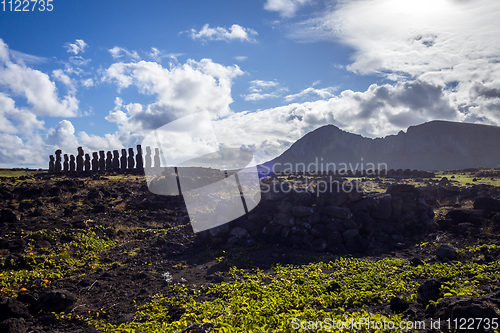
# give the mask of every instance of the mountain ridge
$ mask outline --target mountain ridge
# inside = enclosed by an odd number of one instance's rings
[[[432,171],[469,168],[480,166],[492,168],[500,166],[500,127],[487,125],[436,120],[408,127],[407,132],[401,131],[395,135],[391,135],[381,138],[368,138],[345,131],[331,124],[320,127],[308,133],[294,143],[279,156],[263,164],[264,168],[276,171],[302,171],[302,165],[317,164],[317,170],[326,170],[326,164],[330,162],[328,170],[334,169],[333,164],[337,167],[341,164],[372,163],[376,165],[385,163],[388,169],[404,169]]]

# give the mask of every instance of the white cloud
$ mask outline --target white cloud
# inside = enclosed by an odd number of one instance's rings
[[[289,36],[305,42],[325,40],[347,44],[355,50],[350,64],[344,68],[358,74],[377,74],[390,80],[403,82],[417,79],[428,84],[440,86],[454,108],[460,112],[458,120],[500,125],[500,94],[495,93],[495,87],[500,87],[500,51],[498,21],[500,13],[500,2],[493,0],[461,1],[441,0],[370,0],[350,1],[342,0],[312,17],[293,26]],[[427,120],[434,119],[429,114]]]
[[[254,81],[250,81],[250,86],[248,89],[249,93],[240,95],[247,101],[256,102],[265,99],[277,98],[282,96],[283,92],[287,91],[287,88],[280,87],[278,82],[274,81],[256,80],[252,80]]]
[[[67,88],[70,94],[74,95],[76,92],[75,81],[65,74],[63,70],[59,69],[53,71],[52,74],[55,79],[63,83]]]
[[[264,9],[271,11],[277,11],[283,17],[294,17],[298,9],[304,6],[313,2],[312,0],[268,0],[264,5]]]
[[[208,23],[198,32],[194,29],[191,29],[189,32],[190,37],[194,40],[199,39],[204,41],[213,40],[220,40],[228,42],[230,41],[237,40],[251,42],[256,42],[254,36],[258,35],[258,33],[252,29],[242,27],[236,24],[234,24],[228,29],[221,27],[210,28]]]
[[[67,120],[62,120],[53,128],[49,129],[48,133],[44,141],[47,145],[51,146],[55,149],[61,149],[66,152],[76,152],[78,146],[79,146],[77,137],[75,135],[75,129],[71,122]]]
[[[94,86],[94,82],[93,79],[89,78],[89,79],[82,80],[81,82],[84,87],[88,88]]]
[[[111,49],[108,50],[112,56],[115,60],[125,57],[125,58],[133,61],[137,61],[141,59],[141,58],[136,51],[131,51],[133,52],[128,51],[127,49],[116,46]]]
[[[298,139],[312,130],[328,124],[333,124],[344,130],[370,137],[381,137],[391,134],[395,134],[402,129],[430,120],[437,119],[456,121],[460,121],[460,114],[452,105],[449,95],[439,86],[420,81],[380,85],[373,84],[366,92],[355,92],[347,90],[333,97],[312,102],[296,103],[255,112],[241,112],[213,123],[220,142],[232,147],[251,146],[256,155],[259,162],[263,162],[279,155]]]
[[[66,43],[64,47],[66,48],[68,53],[72,53],[75,55],[79,54],[80,53],[84,53],[86,48],[89,46],[81,39],[76,39],[75,43]]]
[[[10,60],[8,46],[0,39],[0,86],[6,88],[6,92],[10,95],[23,97],[32,106],[30,110],[34,114],[40,116],[62,116],[67,117],[76,116],[79,102],[74,95],[72,91],[61,100],[59,99],[57,88],[54,82],[50,80],[50,77],[46,74],[21,64],[14,63]]]
[[[247,60],[249,58],[246,56],[234,56],[236,57],[232,57],[236,60],[242,62]]]
[[[88,63],[92,60],[90,59],[84,59],[83,57],[79,56],[73,56],[69,58],[70,63],[77,66],[84,66],[88,65]]]
[[[330,98],[334,96],[334,92],[338,89],[335,87],[329,87],[320,89],[316,89],[312,87],[309,87],[296,94],[293,94],[285,96],[285,100],[288,102],[295,100],[309,97],[313,95],[315,95],[321,99],[325,99]],[[314,83],[313,82],[313,86],[317,85],[318,81]]]
[[[207,58],[200,61],[188,60],[185,64],[171,63],[168,69],[157,63],[144,61],[127,63],[114,63],[106,70],[102,80],[115,83],[119,91],[133,85],[142,94],[155,96],[156,101],[148,105],[133,103],[125,105],[120,98],[115,101],[116,106],[106,118],[108,121],[117,123],[122,131],[140,131],[146,129],[156,128],[173,120],[190,114],[206,110],[215,118],[227,116],[232,113],[229,106],[233,101],[231,94],[232,80],[243,73],[238,66],[223,66]]]

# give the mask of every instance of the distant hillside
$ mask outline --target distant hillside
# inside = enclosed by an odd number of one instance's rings
[[[386,163],[388,169],[436,170],[462,169],[480,166],[493,168],[500,166],[500,127],[474,124],[442,121],[433,121],[419,125],[409,127],[406,133],[402,131],[397,134],[381,138],[372,139],[346,132],[333,125],[324,126],[307,134],[296,142],[278,157],[264,164],[263,166],[278,171],[289,169],[291,164],[295,171],[302,171],[302,162],[306,167],[313,162],[311,169],[318,164],[318,170],[326,170],[326,164],[330,163],[328,170],[332,170],[334,163],[337,171],[350,163],[354,169],[358,163],[358,171],[363,163],[366,169],[373,167],[367,163],[372,163],[376,166],[380,163]]]

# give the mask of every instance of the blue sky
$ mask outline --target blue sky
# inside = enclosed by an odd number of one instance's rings
[[[47,167],[49,154],[60,148],[69,153],[76,153],[76,147],[83,146],[86,152],[134,147],[154,128],[196,112],[209,110],[219,143],[229,147],[247,147],[254,151],[256,162],[263,162],[281,153],[306,133],[328,123],[367,137],[382,137],[430,120],[439,119],[499,125],[500,118],[500,2],[493,0],[355,0],[169,1],[68,1],[52,0],[53,11],[41,11],[39,2],[32,11],[16,12],[0,4],[0,167]],[[193,142],[180,142],[180,150],[199,150]]]

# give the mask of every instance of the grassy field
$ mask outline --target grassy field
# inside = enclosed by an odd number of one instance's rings
[[[43,173],[47,173],[48,171],[49,170],[44,170],[40,171],[32,169],[6,169],[0,168],[0,177],[17,177],[26,176],[30,177],[34,175],[35,174]]]

